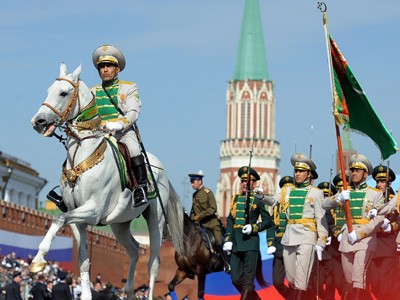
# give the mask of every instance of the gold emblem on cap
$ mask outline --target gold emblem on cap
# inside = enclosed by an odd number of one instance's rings
[[[107,51],[108,49],[108,45],[103,45],[102,48],[103,51]]]
[[[383,171],[385,169],[381,166],[380,165],[378,170],[380,171]]]

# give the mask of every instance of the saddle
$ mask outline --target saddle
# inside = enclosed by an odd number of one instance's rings
[[[215,238],[212,230],[205,227],[201,224],[200,223],[196,223],[196,225],[198,229],[202,239],[205,243],[208,250],[209,249],[212,254],[214,254],[217,247]]]

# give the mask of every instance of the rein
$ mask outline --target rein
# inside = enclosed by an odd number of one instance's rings
[[[58,110],[51,105],[45,102],[41,104],[43,105],[41,106],[46,106],[49,108],[61,118],[59,119],[61,119],[59,123],[64,123],[68,118],[71,115],[72,111],[78,101],[79,108],[79,112],[80,110],[79,87],[79,80],[75,83],[72,81],[68,79],[59,77],[60,78],[56,78],[56,80],[61,81],[66,81],[70,83],[74,88],[74,91],[64,111],[65,112],[62,112]]]

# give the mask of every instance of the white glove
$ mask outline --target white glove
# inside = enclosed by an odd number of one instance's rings
[[[337,237],[338,242],[340,243],[342,239],[342,233],[340,233]]]
[[[267,248],[267,254],[270,255],[276,252],[276,247],[275,246],[271,246]]]
[[[392,230],[392,224],[391,226],[390,222],[384,230],[385,233],[390,233]]]
[[[348,190],[342,190],[342,192],[338,194],[337,198],[337,202],[341,202],[341,203],[345,202],[345,201],[350,199],[350,191]]]
[[[223,251],[231,251],[232,249],[233,243],[229,241],[227,243],[226,241],[223,245]]]
[[[318,260],[321,261],[322,259],[322,253],[324,249],[323,247],[319,245],[315,245],[315,249],[317,256]]]
[[[348,240],[351,245],[354,245],[358,240],[357,236],[355,231],[353,230],[348,236]]]
[[[256,187],[253,191],[255,195],[256,198],[261,199],[264,197],[264,192],[262,187]]]
[[[123,129],[123,125],[118,122],[107,122],[104,127],[105,127],[105,129],[111,132],[112,131],[119,131]]]
[[[327,239],[326,246],[329,246],[331,244],[332,238],[330,235]]]
[[[392,227],[390,223],[390,220],[386,218],[385,218],[381,226],[381,227],[385,233],[390,233],[392,231]]]
[[[252,225],[250,224],[246,224],[242,229],[242,233],[248,235],[250,235],[251,234],[253,229],[252,230]]]
[[[397,246],[397,252],[400,253],[400,243],[398,243]]]
[[[377,214],[377,209],[373,208],[372,209],[368,211],[367,216],[368,219],[373,219]]]

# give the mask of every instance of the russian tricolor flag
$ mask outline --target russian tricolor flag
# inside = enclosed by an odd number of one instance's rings
[[[33,236],[2,230],[0,230],[0,253],[4,256],[12,252],[15,252],[17,257],[27,260],[29,254],[35,256],[38,250],[39,245],[43,238],[43,236]],[[46,256],[46,260],[51,260],[59,262],[59,264],[65,268],[70,269],[73,258],[73,238],[57,236],[54,239],[50,250]]]
[[[205,296],[206,300],[240,300],[240,295],[236,289],[232,284],[230,275],[223,272],[217,272],[206,275]],[[269,287],[265,288],[260,287],[256,281],[255,282],[256,289],[261,299],[284,299],[280,295],[272,285],[272,268],[273,256],[267,254],[267,249],[266,232],[259,233],[260,239],[260,249],[262,261],[262,266],[264,278],[270,285]]]

